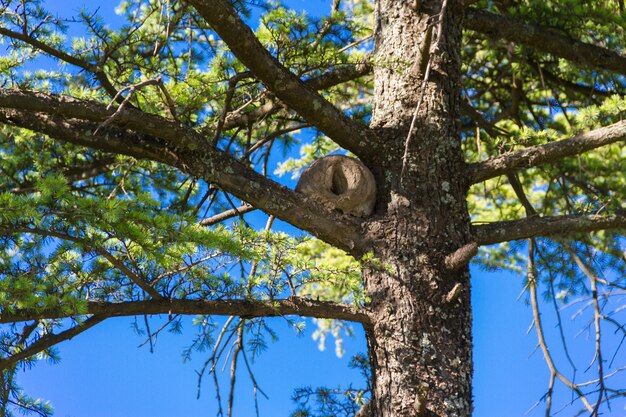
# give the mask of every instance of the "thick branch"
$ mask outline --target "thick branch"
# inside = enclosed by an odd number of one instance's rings
[[[497,222],[474,226],[474,234],[478,245],[486,245],[540,236],[562,235],[591,232],[610,229],[626,229],[626,215],[579,215],[572,216],[532,217],[520,220]]]
[[[468,167],[470,183],[478,183],[497,176],[514,172],[518,170],[540,165],[567,157],[577,155],[596,148],[617,142],[626,140],[626,121],[622,121],[612,125],[581,134],[567,139],[505,153],[482,162],[472,164]]]
[[[472,242],[461,247],[454,252],[446,256],[444,260],[444,264],[446,268],[449,272],[453,272],[458,270],[466,266],[470,261],[478,252],[478,245],[476,242]]]
[[[0,123],[24,128],[50,136],[59,140],[108,152],[126,155],[141,159],[149,159],[169,164],[175,164],[176,156],[171,151],[165,152],[166,142],[151,136],[132,131],[111,127],[107,127],[99,130],[98,134],[93,134],[100,125],[97,123],[27,110],[23,110],[6,106],[2,102],[0,93]]]
[[[263,47],[252,31],[242,20],[230,4],[223,0],[187,0],[211,26],[228,46],[237,58],[253,72],[267,87],[272,93],[341,146],[353,152],[357,155],[366,155],[372,152],[374,144],[369,135],[369,129],[360,123],[350,119],[286,68]]]
[[[132,156],[139,159],[149,159],[173,166],[218,185],[225,191],[234,195],[254,206],[320,238],[329,243],[352,253],[360,253],[364,245],[359,228],[358,220],[350,216],[339,214],[263,176],[226,153],[205,143],[199,133],[156,116],[142,113],[136,110],[125,110],[106,127],[95,121],[105,120],[108,113],[104,105],[72,99],[62,98],[31,92],[28,101],[15,92],[5,94],[0,92],[0,122],[25,128],[48,135],[59,140],[110,152]],[[90,121],[76,120],[84,117]],[[30,110],[26,111],[17,106],[22,106]],[[156,123],[161,120],[160,130]],[[9,97],[17,97],[16,102]],[[123,127],[133,127],[132,131]],[[155,132],[147,134],[137,132]]]
[[[194,150],[206,147],[207,141],[190,129],[157,115],[146,113],[136,109],[126,108],[119,112],[103,104],[91,101],[76,99],[71,97],[47,94],[42,92],[7,89],[1,89],[0,94],[0,108],[48,114],[65,118],[77,119],[113,125],[161,138],[166,140],[172,145],[190,150]]]
[[[195,152],[189,152],[181,155],[180,168],[209,182],[219,185],[221,189],[238,197],[251,205],[309,232],[315,236],[354,255],[362,255],[367,249],[367,244],[360,231],[360,223],[359,219],[329,209],[313,199],[285,187],[271,180],[238,162],[228,155],[222,154]]]
[[[600,68],[626,75],[626,57],[606,48],[578,41],[551,29],[524,23],[506,16],[494,14],[485,11],[472,8],[467,8],[465,18],[465,27],[484,34],[491,38],[502,39],[523,44],[540,51],[549,53],[555,56],[563,58],[580,65]]]
[[[92,314],[103,317],[116,317],[140,315],[173,314],[196,315],[219,315],[238,316],[247,318],[256,317],[271,317],[291,315],[342,320],[358,322],[367,326],[371,324],[370,318],[365,312],[354,307],[325,301],[317,301],[292,297],[292,298],[269,301],[255,300],[165,300],[131,301],[119,303],[101,302],[87,302],[87,314]],[[0,324],[43,319],[59,319],[73,316],[60,306],[56,308],[35,311],[29,310],[16,310],[0,314]]]

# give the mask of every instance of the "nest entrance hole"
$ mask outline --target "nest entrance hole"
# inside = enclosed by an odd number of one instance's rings
[[[346,177],[342,169],[335,168],[333,171],[331,187],[330,191],[335,195],[341,195],[348,191],[348,182]]]

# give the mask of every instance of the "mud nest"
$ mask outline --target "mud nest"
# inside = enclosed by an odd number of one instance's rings
[[[296,190],[331,208],[353,216],[362,217],[368,217],[374,210],[376,195],[376,184],[373,174],[363,163],[356,159],[342,155],[330,155],[317,160],[306,169],[302,174],[297,185]]]

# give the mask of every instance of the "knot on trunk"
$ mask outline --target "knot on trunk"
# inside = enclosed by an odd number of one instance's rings
[[[337,209],[346,214],[361,217],[369,216],[373,212],[376,199],[376,185],[374,177],[370,170],[359,160],[342,155],[330,155],[317,160],[306,169],[302,174],[297,185],[296,190],[316,200],[333,209]]]

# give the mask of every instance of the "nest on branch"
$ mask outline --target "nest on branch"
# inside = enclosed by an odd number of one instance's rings
[[[373,213],[376,200],[376,184],[373,174],[363,163],[356,159],[342,155],[330,155],[317,160],[303,172],[296,187],[296,191],[300,192],[331,208],[336,209],[346,214],[359,217],[366,217]]]

